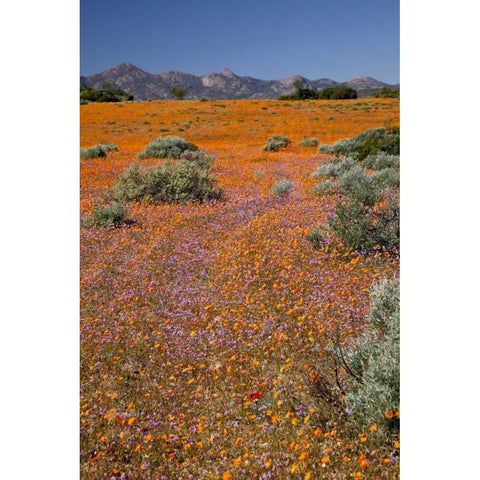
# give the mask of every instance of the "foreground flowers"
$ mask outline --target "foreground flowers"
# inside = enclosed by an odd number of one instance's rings
[[[364,100],[349,102],[317,102],[286,106],[276,101],[194,102],[149,102],[124,105],[82,105],[82,146],[113,142],[120,148],[106,159],[81,160],[81,214],[90,214],[104,190],[113,185],[125,167],[135,161],[149,168],[159,160],[135,160],[135,155],[164,128],[175,134],[183,127],[181,136],[218,157],[211,170],[225,191],[226,201],[219,204],[153,205],[131,204],[128,215],[136,220],[130,227],[114,229],[82,228],[81,249],[81,478],[186,478],[306,478],[396,478],[398,474],[398,446],[368,425],[352,434],[332,412],[319,411],[316,393],[314,366],[328,346],[327,336],[338,324],[343,338],[355,337],[363,328],[370,284],[398,271],[398,260],[379,253],[378,258],[351,255],[352,262],[314,251],[305,236],[315,222],[326,219],[335,202],[314,197],[310,192],[314,182],[308,174],[327,158],[295,144],[305,136],[316,137],[326,144],[380,125],[389,118],[398,118],[398,101]],[[278,132],[287,135],[293,143],[280,152],[261,152],[267,138]],[[285,177],[296,185],[287,198],[271,195],[272,184]]]

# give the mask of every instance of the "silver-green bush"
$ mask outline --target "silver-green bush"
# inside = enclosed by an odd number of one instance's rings
[[[328,231],[338,237],[345,246],[356,251],[373,252],[377,245],[387,249],[395,250],[399,249],[400,239],[399,212],[398,200],[394,195],[383,207],[365,205],[355,200],[351,200],[337,203],[335,214],[328,221]]]
[[[186,150],[180,155],[180,159],[194,163],[202,167],[206,167],[211,165],[215,161],[215,156],[207,154],[204,150],[198,150],[194,151],[190,150]]]
[[[267,144],[263,147],[262,151],[277,151],[281,148],[287,147],[291,142],[287,137],[280,135],[276,135],[267,139]]]
[[[94,146],[83,149],[80,149],[80,157],[83,159],[91,159],[95,158],[106,157],[109,152],[114,151],[118,151],[118,147],[114,144],[99,144]]]
[[[319,153],[326,153],[338,155],[342,154],[346,156],[355,156],[357,160],[361,161],[371,155],[374,155],[382,151],[388,154],[399,155],[400,151],[400,134],[398,129],[388,131],[386,128],[377,128],[368,130],[351,139],[342,139],[331,145],[322,145],[319,149]]]
[[[120,226],[124,222],[126,221],[126,215],[127,213],[124,207],[118,202],[113,203],[102,207],[97,207],[92,213],[90,217],[83,221],[82,220],[81,226],[86,227],[90,227],[94,225],[102,227]]]
[[[400,157],[397,155],[390,155],[384,152],[380,152],[380,153],[373,155],[368,156],[363,162],[364,166],[372,170],[380,170],[388,168],[400,169]]]
[[[354,167],[358,163],[355,160],[349,157],[340,160],[340,159],[336,157],[328,162],[318,167],[311,175],[313,178],[324,177],[338,177],[342,174]]]
[[[134,165],[126,169],[121,177],[112,189],[112,196],[116,199],[122,201],[132,201],[162,203],[174,203],[190,201],[203,201],[222,198],[222,191],[216,187],[216,180],[210,176],[209,164],[202,165],[190,160],[182,159],[177,162],[168,161],[149,169],[142,168],[138,165]]]
[[[313,193],[316,195],[325,195],[337,193],[337,188],[336,184],[332,181],[331,180],[327,180],[314,186],[313,189]]]
[[[292,182],[288,180],[284,179],[275,183],[272,187],[272,193],[277,196],[283,196],[287,195],[294,185],[293,182]]]
[[[399,280],[390,281],[384,280],[372,289],[371,300],[371,305],[367,318],[368,325],[362,334],[347,351],[343,352],[345,363],[357,379],[347,393],[345,399],[347,407],[351,410],[351,415],[363,425],[375,424],[391,427],[399,426],[393,421],[386,419],[385,412],[399,410],[400,394],[400,295]]]
[[[370,177],[375,186],[380,189],[385,189],[393,187],[396,187],[400,185],[400,176],[396,169],[392,168],[385,168],[381,170],[372,174]]]
[[[299,147],[300,146],[309,147],[314,147],[318,146],[318,139],[316,138],[308,138],[298,142]]]
[[[351,197],[353,200],[369,206],[373,205],[376,201],[378,197],[378,191],[375,184],[370,176],[358,165],[355,166],[341,175],[338,179],[338,190],[342,193]]]
[[[182,138],[177,136],[167,136],[163,137],[160,137],[150,142],[147,146],[144,151],[137,154],[138,159],[155,158],[167,158],[176,159],[180,158],[181,154],[187,150],[194,151],[198,150],[198,147]]]

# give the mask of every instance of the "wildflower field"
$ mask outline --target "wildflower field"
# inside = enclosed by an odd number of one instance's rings
[[[322,382],[338,375],[325,361],[335,339],[348,345],[364,331],[372,285],[399,275],[399,256],[381,248],[368,255],[336,245],[315,250],[307,237],[312,228],[324,224],[335,209],[336,195],[314,195],[312,172],[333,157],[319,152],[311,138],[324,145],[355,136],[368,129],[399,126],[399,99],[362,99],[339,101],[322,100],[290,102],[272,100],[160,101],[81,105],[81,148],[102,144],[117,146],[101,157],[80,159],[82,220],[106,202],[105,195],[132,163],[149,168],[165,160],[136,158],[158,136],[178,135],[216,158],[209,169],[224,193],[222,198],[203,202],[171,203],[131,202],[125,206],[129,223],[108,227],[93,225],[81,229],[80,417],[81,433],[80,471],[82,479],[395,479],[399,477],[399,434],[377,423],[358,423],[342,413],[343,394],[330,400]],[[291,142],[277,151],[263,150],[268,138],[284,134]],[[399,419],[399,410],[384,412],[386,425]]]

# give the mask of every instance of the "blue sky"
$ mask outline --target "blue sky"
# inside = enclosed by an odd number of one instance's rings
[[[326,78],[342,81],[361,75],[368,75],[389,83],[399,83],[399,0],[209,0],[159,1],[149,0],[80,0],[80,67],[82,75],[92,75],[124,62],[133,63],[144,70],[153,73],[175,70],[198,75],[221,71],[225,67],[240,75],[246,75],[264,79],[280,79],[296,73],[311,79]]]

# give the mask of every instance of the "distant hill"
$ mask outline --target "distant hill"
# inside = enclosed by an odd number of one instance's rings
[[[98,74],[80,77],[80,86],[96,89],[102,89],[106,83],[133,95],[136,100],[165,99],[174,98],[169,89],[173,86],[187,89],[186,99],[199,99],[203,97],[210,99],[238,99],[245,98],[260,99],[277,98],[282,95],[291,93],[296,89],[293,85],[296,80],[301,80],[308,86],[322,89],[343,83],[355,89],[360,97],[369,95],[372,91],[379,90],[384,87],[399,88],[399,85],[391,85],[366,76],[361,76],[345,82],[339,82],[326,78],[311,80],[298,75],[294,75],[278,80],[263,80],[245,76],[238,76],[228,69],[224,69],[219,73],[213,73],[202,76],[197,76],[175,71],[156,74],[148,73],[129,63],[124,63]]]

